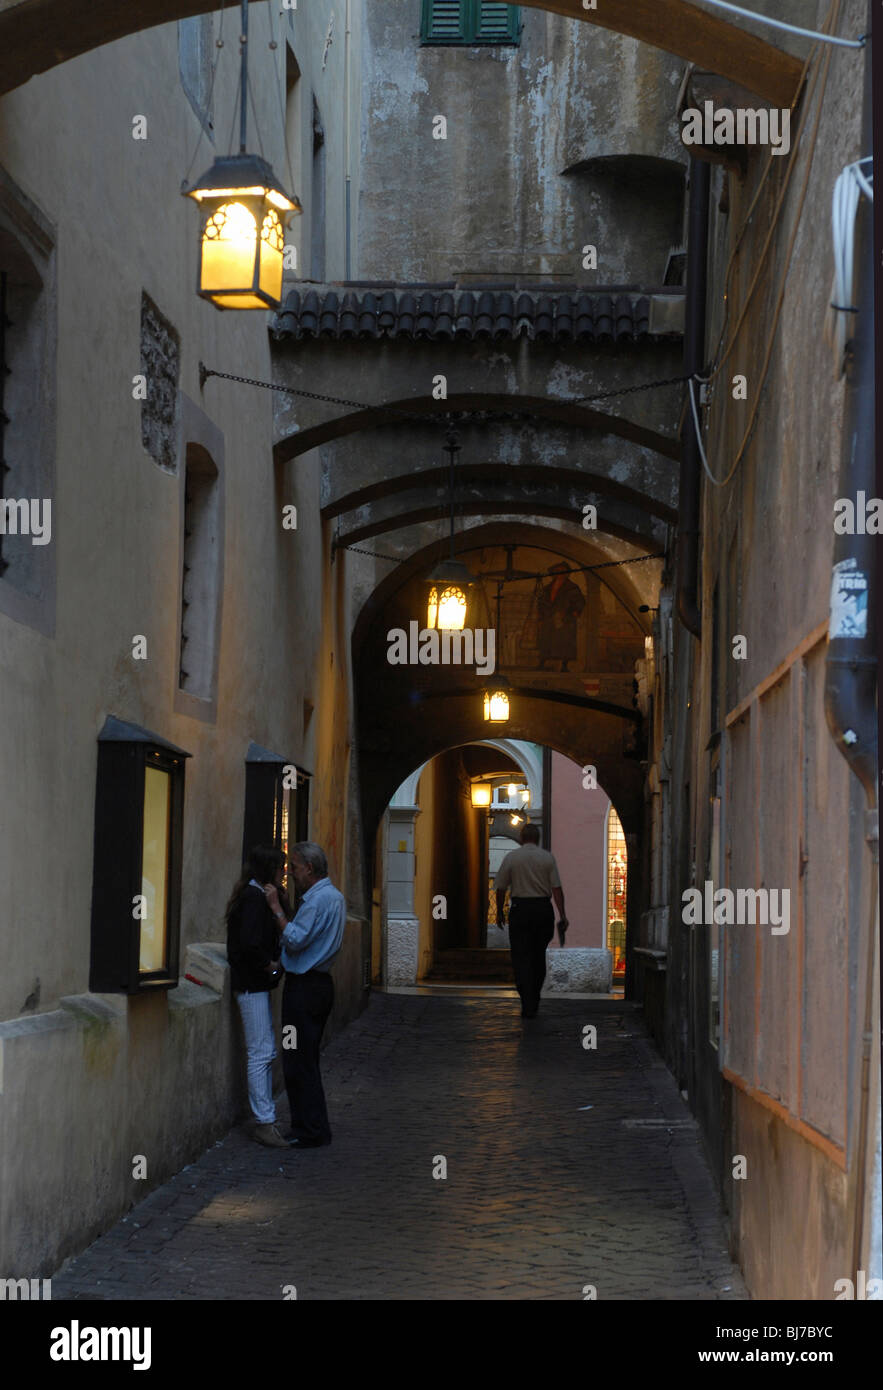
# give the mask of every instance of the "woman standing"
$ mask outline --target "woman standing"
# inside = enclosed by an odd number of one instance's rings
[[[251,1138],[266,1146],[287,1148],[288,1144],[277,1127],[272,1090],[272,1066],[276,1053],[270,993],[281,979],[279,931],[263,891],[266,886],[282,887],[285,860],[281,851],[271,846],[257,846],[250,851],[240,878],[234,887],[226,910],[228,959],[231,969],[232,985],[242,1019],[246,1046],[249,1103],[256,1122]]]

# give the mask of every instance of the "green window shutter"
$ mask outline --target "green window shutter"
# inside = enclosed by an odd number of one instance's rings
[[[493,3],[488,0],[422,0],[421,25],[421,39],[423,43],[444,45],[505,44],[518,44],[521,28],[519,7],[503,3]]]
[[[423,0],[421,30],[421,36],[424,42],[449,43],[463,42],[466,37],[466,23],[470,6],[468,0]]]
[[[501,3],[494,3],[487,0],[477,0],[477,30],[475,36],[479,42],[492,43],[510,43],[518,40],[520,32],[520,18],[518,6]]]

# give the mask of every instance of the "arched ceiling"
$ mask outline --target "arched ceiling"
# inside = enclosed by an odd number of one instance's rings
[[[797,98],[803,65],[796,58],[721,17],[685,0],[598,0],[597,9],[584,9],[583,0],[519,0],[524,4],[609,29],[672,53],[738,83],[777,106],[790,107]],[[150,27],[219,9],[219,0],[0,0],[0,93],[14,89],[33,76],[99,46]]]
[[[495,736],[540,743],[597,768],[598,778],[632,828],[638,825],[642,803],[641,720],[631,701],[634,661],[643,657],[649,617],[637,611],[642,590],[658,591],[663,557],[605,568],[588,577],[584,566],[608,562],[608,554],[594,541],[555,531],[546,525],[509,520],[482,525],[457,537],[457,553],[482,580],[483,602],[494,608],[497,571],[509,547],[508,564],[523,575],[506,591],[522,603],[516,627],[504,611],[500,628],[484,608],[466,623],[493,626],[498,633],[498,670],[505,670],[512,686],[511,718],[505,725],[486,725],[481,709],[484,681],[477,670],[466,666],[424,667],[388,664],[386,653],[390,631],[425,614],[425,578],[435,561],[447,554],[447,541],[438,539],[411,555],[378,585],[363,606],[353,634],[353,672],[365,833],[370,839],[390,797],[413,769],[445,749]],[[538,624],[537,583],[548,586],[555,563],[573,567],[568,578],[587,595],[580,622],[579,656],[564,662],[555,657],[543,662],[543,638],[525,636],[524,615]],[[648,571],[639,587],[631,570]],[[535,651],[525,656],[525,643]]]

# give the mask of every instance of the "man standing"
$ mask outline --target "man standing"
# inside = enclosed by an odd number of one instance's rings
[[[553,855],[539,846],[539,831],[536,825],[527,822],[520,831],[521,847],[505,855],[495,877],[495,885],[498,923],[502,923],[506,888],[511,890],[509,921],[510,948],[516,984],[522,1003],[522,1018],[536,1017],[542,987],[546,973],[546,949],[554,933],[554,916],[550,897],[554,900],[559,916],[558,928],[562,943],[568,924],[564,907],[564,898],[556,862]]]
[[[282,932],[282,964],[286,973],[282,999],[283,1071],[292,1120],[291,1147],[302,1149],[318,1147],[332,1143],[318,1055],[322,1034],[333,1004],[335,990],[329,968],[342,943],[346,914],[345,897],[329,882],[326,854],[313,842],[299,842],[290,851],[290,867],[301,897],[297,911],[289,922],[280,907],[277,889],[269,884],[264,891]]]

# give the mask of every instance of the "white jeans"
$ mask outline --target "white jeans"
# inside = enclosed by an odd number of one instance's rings
[[[242,1019],[247,1053],[247,1076],[249,1104],[258,1124],[275,1124],[276,1115],[272,1092],[272,1063],[276,1056],[273,1022],[269,991],[257,992],[235,992]]]

